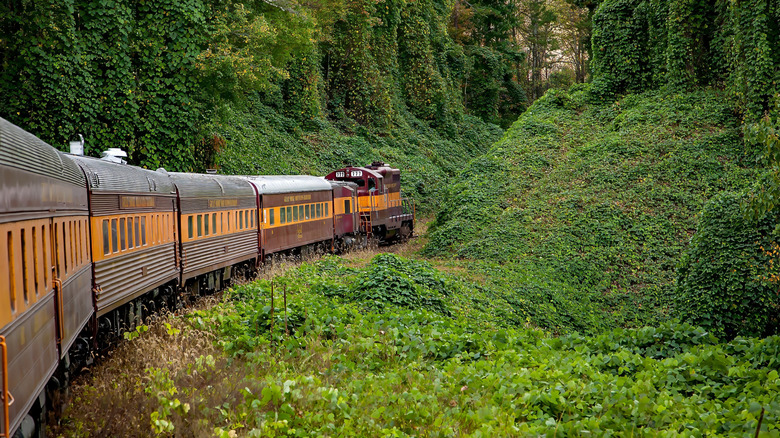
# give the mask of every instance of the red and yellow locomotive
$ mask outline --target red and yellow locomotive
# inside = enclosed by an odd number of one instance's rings
[[[161,307],[178,308],[182,298],[222,288],[236,275],[254,270],[268,257],[282,253],[306,253],[316,249],[338,251],[354,244],[362,234],[387,241],[413,234],[414,205],[400,196],[400,172],[379,162],[365,168],[349,167],[333,172],[325,178],[310,176],[223,176],[151,171],[120,163],[62,153],[0,117],[0,328],[0,436],[28,437],[41,433],[47,390],[66,385],[71,370],[91,362],[92,351],[134,327]]]
[[[328,180],[352,183],[356,185],[357,206],[360,222],[360,230],[369,236],[374,236],[383,241],[390,241],[400,238],[407,238],[413,233],[415,212],[413,202],[402,197],[400,170],[392,168],[381,162],[374,162],[369,167],[347,167],[332,172],[325,177]]]

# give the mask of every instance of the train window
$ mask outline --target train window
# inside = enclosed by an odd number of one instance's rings
[[[203,223],[202,225],[203,220],[202,215],[197,215],[197,236],[200,237],[203,235]]]
[[[69,271],[69,265],[72,265],[72,241],[69,245],[69,239],[72,239],[72,228],[70,233],[66,228],[66,223],[62,223],[62,236],[64,252],[64,262],[65,266],[64,271],[67,274]],[[67,224],[69,227],[71,224],[69,221]]]
[[[82,242],[81,249],[81,264],[84,264],[84,261],[89,258],[88,236],[87,229],[87,224],[86,220],[80,221],[79,233],[80,241]]]
[[[349,199],[345,199],[347,200],[344,200],[344,210],[346,214],[350,214],[351,212],[351,203]]]
[[[227,232],[231,232],[231,226],[230,228],[231,221],[230,216],[231,218],[231,212],[228,212],[227,215],[227,225],[228,229]]]
[[[46,225],[42,225],[41,228],[42,254],[42,260],[44,284],[44,288],[51,283],[49,278],[50,272],[47,268],[47,261],[49,260],[49,256],[48,251],[50,247],[47,242],[47,237],[51,238],[46,231]]]
[[[251,222],[251,227],[254,228],[255,226],[255,217],[256,215],[255,210],[251,210],[250,214]]]
[[[210,224],[209,218],[209,214],[205,214],[204,221],[204,235],[208,236],[209,234],[209,229],[210,227],[209,222]]]
[[[74,265],[79,267],[83,262],[83,250],[81,238],[82,237],[81,228],[81,220],[74,222],[74,232],[76,233],[75,237],[76,243],[76,259]]]
[[[269,221],[270,225],[274,225],[275,224],[274,209],[269,209]]]
[[[146,234],[146,217],[141,217],[140,220],[140,227],[141,243],[144,247],[145,246],[147,245]]]
[[[191,239],[193,238],[193,216],[189,215],[191,216],[188,216],[188,238]]]
[[[300,205],[297,207],[299,211],[298,212],[299,218],[301,221],[304,220],[304,209],[303,205]]]
[[[329,213],[328,211],[329,209],[329,205],[330,204],[326,203],[324,205],[324,216],[327,217],[328,217]]]
[[[286,214],[285,216],[286,211],[284,207],[283,207],[281,208],[280,209],[280,224],[284,224],[286,221]]]
[[[78,229],[77,240],[78,266],[81,266],[83,262],[83,250],[82,237],[82,233],[81,229],[82,221],[78,220],[76,223],[75,228]]]
[[[244,228],[244,216],[242,211],[239,211],[238,214],[239,218],[239,222],[238,229],[240,230]]]
[[[221,212],[220,215],[220,232],[223,233],[225,232],[224,227],[224,212]]]
[[[135,246],[140,248],[141,244],[140,225],[141,218],[137,216],[136,215],[135,222],[135,230],[134,234],[135,236]]]
[[[64,271],[65,275],[68,271],[68,257],[69,249],[67,244],[68,238],[66,231],[66,225],[63,221],[62,226],[62,232],[61,237],[63,253]]]
[[[60,240],[58,230],[58,226],[53,224],[54,247],[54,251],[52,255],[52,265],[56,268],[56,272],[55,277],[59,276],[60,272]]]
[[[14,254],[13,235],[12,231],[8,231],[7,236],[7,245],[8,265],[9,273],[8,271],[9,284],[11,307],[12,312],[15,313],[16,311],[16,281],[14,261]]]
[[[217,220],[216,213],[212,213],[212,232],[213,234],[217,234]]]
[[[109,229],[108,219],[104,219],[102,222],[102,233],[103,247],[104,255],[108,255],[110,252]]]
[[[311,215],[310,214],[310,205],[306,204],[308,205],[305,205],[305,213],[304,217],[306,220],[310,219]]]
[[[293,221],[296,222],[299,220],[299,210],[296,205],[293,208]]]
[[[133,234],[134,228],[134,217],[130,217],[126,220],[128,220],[128,248],[131,248],[130,249],[134,248],[134,238]]]
[[[70,239],[69,238],[70,248],[70,265],[71,269],[74,269],[77,263],[77,257],[78,253],[77,252],[76,241],[75,224],[73,221],[69,221],[68,224],[69,235]]]
[[[28,298],[28,280],[27,251],[26,233],[26,229],[22,228],[21,231],[21,253],[22,271],[23,293],[23,297],[25,305],[27,305],[29,301]]]
[[[323,205],[322,203],[318,203],[316,207],[317,213],[316,215],[318,219],[322,217],[323,209]]]
[[[126,219],[124,218],[120,218],[119,222],[120,244],[120,250],[122,251],[126,250],[127,246],[127,240],[126,236],[127,232],[126,225]],[[67,268],[66,266],[66,270],[67,272]]]
[[[114,253],[118,252],[118,230],[117,219],[112,219],[111,222],[111,228],[112,248],[112,252]]]
[[[36,227],[32,227],[32,237],[33,257],[34,279],[34,291],[37,298],[39,294],[39,282],[40,268],[39,264],[40,260],[40,256],[39,253],[41,248],[38,244],[38,236]]]
[[[286,207],[287,218],[287,222],[289,223],[294,221],[293,215],[293,211],[292,207]]]

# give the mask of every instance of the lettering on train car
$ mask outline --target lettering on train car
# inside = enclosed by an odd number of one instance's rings
[[[311,194],[304,194],[306,195],[302,195],[286,196],[284,197],[284,201],[285,203],[292,202],[304,201],[311,200],[312,198]]]
[[[210,208],[216,208],[237,207],[238,205],[238,199],[210,199],[208,204]]]
[[[147,196],[120,196],[120,208],[126,209],[141,208],[153,208],[155,205],[155,198]]]
[[[363,171],[361,170],[353,170],[351,171],[350,172],[350,177],[362,177],[363,175]]]
[[[345,172],[343,171],[337,171],[336,174],[336,178],[345,178]]]

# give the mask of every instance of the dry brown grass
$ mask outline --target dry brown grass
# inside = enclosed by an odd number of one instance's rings
[[[179,387],[205,388],[223,378],[194,371],[192,365],[202,356],[212,355],[217,362],[215,369],[230,372],[231,367],[220,356],[211,333],[193,329],[184,320],[165,315],[149,325],[149,330],[136,340],[121,342],[105,356],[98,358],[97,363],[83,372],[71,385],[67,398],[68,404],[60,420],[50,422],[48,436],[67,437],[143,437],[152,435],[149,416],[161,406],[156,396],[147,392],[150,382],[149,369],[166,369],[175,380],[183,384]],[[196,424],[177,424],[176,436],[199,436],[210,433],[214,426],[204,428]],[[199,300],[190,311],[212,306],[218,301],[214,296]],[[183,398],[182,402],[189,398],[187,394],[172,394],[171,397]],[[232,391],[223,391],[223,395],[229,395]],[[201,395],[208,395],[208,390]]]

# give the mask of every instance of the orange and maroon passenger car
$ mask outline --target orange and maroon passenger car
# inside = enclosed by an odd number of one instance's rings
[[[257,257],[258,228],[256,196],[253,187],[244,179],[231,176],[205,174],[169,173],[171,178],[177,189],[180,204],[182,271],[182,283],[192,292],[199,293],[218,289],[233,276],[233,266],[239,266],[254,269]]]
[[[261,223],[259,248],[263,257],[295,248],[304,252],[318,245],[323,246],[328,250],[332,249],[333,241],[333,216],[332,203],[333,193],[330,183],[319,177],[300,175],[302,176],[249,176],[245,177],[256,189],[261,216]]]
[[[173,299],[179,272],[176,217],[176,194],[172,183],[166,175],[132,166],[89,157],[73,156],[86,175],[89,194],[92,237],[91,241],[94,269],[95,308],[102,333],[119,335],[123,329],[134,326],[157,307],[169,304]],[[142,299],[137,299],[148,293],[152,293]]]
[[[41,419],[25,418],[28,413],[40,413],[44,387],[58,367],[59,359],[67,356],[69,348],[77,341],[81,328],[92,315],[91,278],[87,199],[84,176],[78,166],[65,155],[18,127],[0,118],[0,237],[0,331],[2,350],[0,369],[2,381],[0,433],[8,434],[27,421],[34,429]]]

